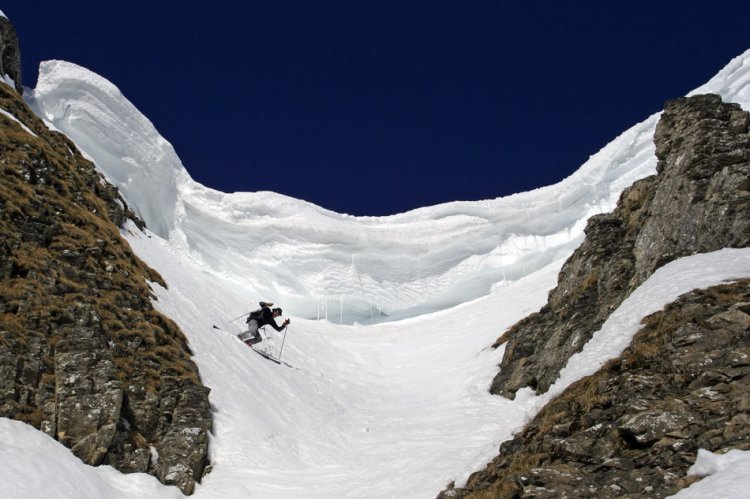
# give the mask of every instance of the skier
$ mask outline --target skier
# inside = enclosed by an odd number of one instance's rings
[[[247,320],[248,330],[237,336],[250,347],[262,341],[262,338],[259,329],[265,325],[269,325],[279,332],[280,332],[290,324],[290,320],[286,319],[280,327],[274,319],[282,315],[282,309],[278,308],[270,309],[273,303],[259,302],[261,308],[250,313]]]

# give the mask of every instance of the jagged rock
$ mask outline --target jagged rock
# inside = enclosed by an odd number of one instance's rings
[[[636,239],[633,251],[636,263],[635,282],[641,283],[658,267],[681,256],[728,247],[746,247],[750,242],[750,179],[749,175],[750,149],[750,115],[737,104],[723,104],[719,95],[702,95],[668,102],[654,136],[659,173],[653,200],[648,209],[648,216]]]
[[[125,473],[143,473],[148,472],[151,459],[151,453],[149,449],[141,448],[135,449],[126,449],[120,456],[119,454],[117,461],[113,459],[109,462],[119,470]],[[192,491],[192,484],[184,484],[190,486]]]
[[[202,477],[206,463],[206,455],[208,444],[208,434],[210,430],[204,415],[209,409],[208,395],[209,389],[194,384],[173,379],[168,379],[164,381],[160,395],[161,411],[160,427],[167,428],[164,436],[156,447],[159,457],[157,467],[157,475],[163,483],[176,485],[187,494],[192,493],[194,482]]]
[[[512,398],[519,388],[530,386],[540,392],[546,391],[572,354],[577,353],[621,302],[659,267],[679,257],[729,247],[747,247],[750,242],[750,115],[735,104],[726,104],[716,95],[703,95],[669,101],[655,132],[659,174],[637,182],[623,193],[616,209],[612,213],[591,217],[586,228],[586,239],[561,269],[557,286],[550,294],[548,303],[540,312],[521,321],[510,330],[501,369],[492,384],[491,392]]]
[[[119,420],[123,394],[122,383],[117,377],[112,357],[101,338],[93,330],[82,328],[75,328],[56,344],[55,360],[57,411],[57,437],[60,442],[72,448],[74,453],[86,463],[96,465],[101,463],[115,435],[116,426]]]
[[[42,374],[38,384],[36,394],[35,407],[39,408],[41,415],[40,429],[51,437],[55,438],[56,432],[56,421],[57,407],[55,398],[56,396],[56,380],[51,374],[46,372],[46,367],[41,367]],[[46,354],[42,358],[46,358]]]
[[[7,18],[0,16],[0,78],[7,74],[14,82],[16,91],[21,95],[23,91],[21,76],[21,62],[18,38],[14,27]]]
[[[574,384],[546,406],[522,432],[500,446],[499,454],[485,469],[471,476],[465,488],[449,488],[438,497],[664,497],[690,484],[693,478],[684,478],[700,447],[712,451],[750,448],[747,411],[750,404],[750,279],[689,293],[661,312],[650,316],[622,356],[606,364],[599,372]],[[615,211],[590,219],[583,244],[565,264],[546,307],[511,328],[500,374],[493,380],[492,392],[510,396],[525,385],[544,392],[557,376],[560,369],[624,299],[658,267],[678,257],[728,247],[747,247],[750,243],[750,116],[735,105],[722,103],[717,96],[698,96],[669,102],[655,133],[659,174],[639,181],[623,193]]]
[[[16,399],[16,392],[15,383],[17,368],[17,361],[15,356],[9,352],[5,351],[0,351],[0,405],[3,405],[9,401]]]
[[[695,462],[698,447],[714,452],[732,449],[750,449],[750,418],[745,407],[750,393],[750,370],[746,358],[750,352],[750,338],[742,316],[728,313],[750,297],[750,279],[689,293],[662,311],[647,318],[646,324],[620,358],[611,361],[595,374],[572,385],[543,409],[524,430],[500,447],[499,455],[483,470],[472,475],[464,488],[446,490],[438,497],[570,497],[665,497],[690,484],[693,478],[686,478],[686,471]],[[718,327],[715,318],[724,318]]]
[[[157,430],[160,413],[159,409],[160,401],[159,395],[151,392],[146,389],[142,380],[132,380],[126,386],[126,399],[127,409],[129,413],[128,420],[137,425],[138,431],[144,435],[152,436],[157,434]]]
[[[678,400],[671,399],[664,403],[659,402],[650,406],[649,410],[623,416],[618,423],[617,428],[621,436],[632,445],[645,447],[654,443],[666,436],[672,436],[680,438],[685,438],[691,435],[685,434],[684,429],[693,424],[697,424],[701,419],[699,415],[692,412],[686,404]]]
[[[211,423],[207,389],[202,387],[187,341],[177,325],[154,310],[149,280],[166,286],[160,276],[135,257],[117,227],[129,219],[142,226],[125,204],[114,187],[107,183],[64,135],[48,130],[10,86],[0,84],[0,107],[25,124],[0,116],[0,291],[0,416],[21,419],[66,444],[88,464],[106,463],[125,472],[149,472],[189,494],[207,466],[207,436]],[[152,459],[159,450],[162,455],[160,463]]]
[[[736,415],[728,422],[723,431],[722,436],[725,440],[744,440],[750,442],[750,415],[743,413]]]

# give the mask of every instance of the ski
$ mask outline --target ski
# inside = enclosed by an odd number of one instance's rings
[[[283,364],[282,363],[281,361],[274,358],[270,355],[266,353],[256,349],[252,347],[250,347],[253,351],[264,358],[273,362],[279,365]]]
[[[228,331],[224,330],[217,326],[213,324],[213,329],[214,329],[230,334],[236,338],[242,343],[249,347],[252,351],[256,353],[262,357],[278,365],[283,365],[289,368],[300,370],[300,369],[284,361],[275,358],[269,354],[263,351],[256,349],[251,345],[248,345],[237,337],[238,336]]]
[[[266,359],[278,365],[280,365],[300,371],[300,369],[284,361],[275,358],[263,351],[250,347],[254,352]]]

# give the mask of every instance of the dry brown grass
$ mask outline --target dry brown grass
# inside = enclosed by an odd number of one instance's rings
[[[493,344],[491,347],[496,348],[504,344],[510,339],[512,331],[512,328],[508,328]]]
[[[138,448],[148,448],[149,444],[148,440],[138,431],[132,431],[130,437],[131,435],[131,440],[134,445]]]
[[[594,272],[590,272],[592,273],[587,274],[581,284],[580,291],[581,294],[594,286],[598,285],[599,278],[598,273]]]
[[[116,204],[111,197],[114,188],[102,185],[94,166],[83,158],[67,138],[46,128],[12,92],[0,87],[0,107],[9,110],[25,122],[40,138],[34,138],[9,121],[0,119],[0,212],[0,317],[0,346],[20,355],[29,347],[26,335],[32,330],[44,334],[49,352],[63,336],[68,325],[81,323],[100,332],[104,340],[113,344],[112,355],[120,378],[124,383],[136,377],[152,392],[158,391],[162,376],[179,376],[199,382],[196,366],[190,361],[186,339],[175,323],[155,311],[151,305],[152,293],[146,281],[153,281],[165,286],[162,277],[136,257],[110,218],[110,208]],[[54,362],[52,356],[42,358],[46,376],[54,376]],[[19,415],[29,421],[38,419],[33,410],[29,409]]]
[[[479,499],[492,499],[517,497],[522,490],[518,480],[522,476],[528,475],[533,469],[538,467],[546,461],[548,455],[541,453],[531,453],[521,452],[512,456],[509,463],[501,469],[495,470],[497,478],[487,489],[473,491],[468,497]]]
[[[9,417],[26,423],[38,429],[41,425],[43,418],[42,412],[37,407],[24,404],[18,407],[14,414]]]

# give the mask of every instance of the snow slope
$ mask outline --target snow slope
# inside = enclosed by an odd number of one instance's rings
[[[652,137],[658,114],[633,127],[589,159],[574,175],[553,186],[494,200],[447,203],[388,217],[355,217],[334,213],[302,201],[267,192],[224,194],[201,186],[191,179],[171,146],[113,85],[92,72],[69,63],[54,61],[41,64],[39,83],[27,97],[34,110],[52,126],[69,135],[118,189],[151,229],[143,234],[130,225],[125,235],[138,255],[162,274],[170,289],[157,288],[157,307],[177,322],[188,336],[216,412],[211,448],[214,470],[197,489],[197,497],[432,497],[452,479],[463,479],[494,455],[499,444],[532,417],[546,400],[523,392],[512,402],[486,392],[503,352],[487,348],[503,330],[543,305],[563,261],[580,242],[587,217],[612,208],[620,192],[637,179],[655,172]],[[560,390],[621,350],[641,317],[694,287],[750,275],[750,257],[746,249],[683,259],[659,271],[619,308],[586,348],[579,369],[566,371],[552,390]],[[294,318],[284,346],[284,360],[294,367],[279,366],[259,357],[227,332],[239,332],[242,321],[230,320],[249,310],[257,299],[277,300]],[[145,478],[136,495],[129,492],[120,475],[92,470],[74,461],[64,460],[60,466],[107,497],[149,497],[166,490]],[[750,50],[734,60],[704,87],[749,109]],[[41,451],[18,458],[18,497],[35,497],[40,491],[34,465],[55,442],[33,443]],[[18,435],[15,425],[0,419],[0,431],[25,441],[36,437]],[[273,331],[264,346],[278,349],[281,337]]]
[[[190,300],[203,297],[192,284],[206,284],[207,289],[221,289],[172,263],[155,238],[136,237],[136,248],[163,266],[175,286],[192,291],[186,294],[158,290],[162,310],[193,326],[188,331],[206,382],[215,389],[210,395],[216,411],[216,431],[212,441],[212,459],[215,469],[196,490],[196,497],[217,498],[349,498],[434,497],[449,477],[461,480],[493,456],[500,442],[522,427],[550,398],[621,352],[639,328],[640,320],[691,289],[711,286],[732,278],[750,277],[750,249],[726,250],[680,259],[661,268],[629,297],[569,364],[549,393],[537,397],[528,390],[520,391],[514,401],[488,395],[487,387],[502,352],[486,349],[496,334],[495,325],[505,327],[543,300],[541,291],[553,284],[557,265],[552,265],[488,297],[461,306],[460,314],[446,311],[398,323],[342,327],[322,321],[295,321],[283,358],[295,367],[278,366],[256,355],[231,335],[208,329],[204,313]],[[0,419],[0,461],[13,464],[0,469],[0,477],[18,499],[42,497],[50,489],[69,497],[157,498],[179,496],[177,489],[162,487],[148,475],[121,475],[108,467],[92,468],[85,466],[54,440],[18,422]],[[745,454],[726,459],[704,455],[693,472],[701,475],[719,472],[718,482],[699,483],[679,494],[679,498],[728,497],[721,475],[738,491],[737,478],[750,482],[742,472],[749,462]],[[481,320],[471,334],[459,328],[461,315]],[[719,495],[708,496],[706,491],[719,491]],[[37,479],[41,467],[45,480]]]

